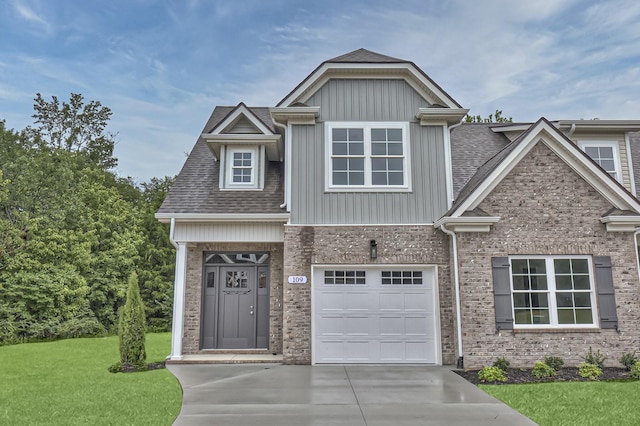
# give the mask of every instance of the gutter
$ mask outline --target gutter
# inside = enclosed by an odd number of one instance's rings
[[[455,292],[457,332],[458,348],[458,352],[457,369],[464,369],[463,356],[462,327],[461,320],[462,322],[461,313],[460,290],[459,273],[457,239],[456,233],[446,228],[446,224],[442,224],[439,228],[446,234],[450,236],[451,238],[453,250],[454,276],[454,282]],[[640,228],[637,232],[640,233]]]
[[[289,163],[288,152],[290,143],[289,138],[290,138],[288,130],[286,126],[272,119],[275,126],[280,128],[284,131],[285,147],[285,172],[284,170],[285,176],[283,180],[284,184],[283,198],[284,197],[283,203],[279,206],[282,210],[287,207],[287,193],[289,182],[287,178],[288,173],[287,172],[288,167],[290,167]]]

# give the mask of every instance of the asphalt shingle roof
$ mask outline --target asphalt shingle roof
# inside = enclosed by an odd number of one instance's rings
[[[451,149],[454,197],[457,199],[461,190],[481,166],[511,142],[502,133],[495,133],[490,129],[496,124],[486,123],[464,123],[453,130],[451,136]]]
[[[284,197],[281,164],[277,162],[267,162],[265,177],[265,188],[261,191],[219,191],[219,172],[220,162],[216,160],[203,138],[198,138],[196,143],[158,212],[159,213],[196,213],[219,214],[266,213],[284,213],[285,211],[279,207],[283,202]],[[212,113],[204,128],[202,133],[207,133],[226,117],[235,107],[216,107]],[[261,120],[269,116],[268,123],[273,127],[269,113],[267,108],[250,108]]]

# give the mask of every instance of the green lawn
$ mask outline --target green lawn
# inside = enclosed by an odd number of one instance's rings
[[[501,400],[542,426],[549,425],[637,425],[640,421],[640,404],[638,404],[638,394],[640,394],[640,382],[635,380],[630,382],[563,382],[513,385],[479,385],[484,391]]]
[[[180,410],[182,394],[179,383],[167,369],[136,373],[108,373],[107,368],[119,359],[117,336],[103,338],[75,339],[0,347],[0,425],[15,425],[171,425]],[[170,333],[146,335],[146,346],[149,362],[163,360],[170,351]]]

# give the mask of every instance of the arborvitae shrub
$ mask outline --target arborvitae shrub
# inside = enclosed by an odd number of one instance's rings
[[[120,314],[119,329],[119,340],[120,362],[123,367],[128,364],[136,367],[136,369],[144,370],[146,366],[145,333],[145,319],[144,306],[140,295],[137,276],[136,272],[132,272],[129,278],[129,284],[125,304],[121,310]]]

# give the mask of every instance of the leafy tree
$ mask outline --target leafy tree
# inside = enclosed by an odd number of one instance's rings
[[[153,178],[148,182],[142,184],[142,196],[144,202],[142,208],[142,231],[145,236],[145,240],[140,248],[139,271],[140,289],[145,305],[147,323],[150,329],[159,331],[170,330],[172,314],[174,272],[175,266],[174,259],[174,249],[169,240],[169,230],[167,224],[163,224],[155,219],[155,213],[162,203],[174,180],[172,177],[165,177],[161,179]]]
[[[512,117],[504,117],[502,110],[496,110],[494,114],[489,114],[487,118],[483,118],[479,115],[474,116],[467,114],[465,117],[465,122],[470,123],[502,123],[513,122]]]
[[[132,272],[129,279],[126,301],[120,315],[119,330],[119,342],[120,360],[121,366],[131,365],[143,370],[146,366],[145,335],[145,322],[144,307],[140,296],[138,284],[137,274]]]
[[[37,92],[34,107],[34,122],[38,125],[36,129],[26,128],[27,132],[31,135],[34,143],[44,144],[53,149],[60,149],[68,151],[76,151],[84,153],[90,161],[104,169],[108,169],[117,166],[117,159],[113,157],[114,142],[115,136],[105,131],[112,112],[108,107],[102,106],[99,101],[91,101],[85,105],[84,98],[81,94],[71,93],[69,102],[60,102],[56,96],[52,96],[52,100],[48,102],[44,100],[41,94]]]
[[[129,178],[120,178],[108,168],[118,162],[112,157],[113,137],[104,133],[111,111],[94,100],[85,105],[81,95],[72,94],[70,101],[60,103],[56,97],[48,103],[38,94],[34,105],[36,126],[17,132],[6,129],[4,121],[0,120],[0,344],[33,339],[69,337],[115,331],[118,321],[118,311],[124,303],[129,275],[135,268],[140,272],[141,292],[150,325],[153,329],[168,329],[170,325],[173,277],[173,249],[169,242],[166,227],[155,220],[154,215],[171,183],[171,178],[153,179],[139,187]]]

